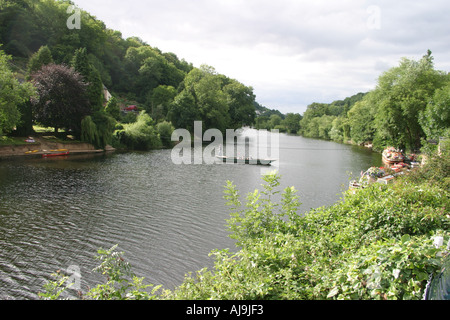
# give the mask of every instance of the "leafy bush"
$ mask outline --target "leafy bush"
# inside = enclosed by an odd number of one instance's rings
[[[437,185],[446,190],[450,190],[450,148],[445,149],[446,144],[450,143],[450,137],[441,142],[441,154],[439,155],[436,150],[427,157],[431,158],[426,163],[421,170],[414,171],[413,173],[408,176],[408,180],[412,183],[419,183],[422,181],[426,181],[427,185],[432,186]]]
[[[119,130],[115,132],[115,136],[119,143],[125,146],[129,149],[134,150],[145,151],[157,148],[161,146],[161,141],[159,137],[157,132],[153,126],[153,121],[151,117],[143,111],[138,115],[136,122],[129,124],[125,124],[123,130]]]
[[[320,282],[315,288],[315,293],[319,298],[328,299],[345,299],[406,300],[418,300],[423,298],[425,286],[430,274],[434,274],[442,265],[442,260],[439,255],[443,248],[434,248],[431,238],[425,236],[411,237],[405,234],[400,240],[392,239],[385,241],[379,241],[369,246],[364,246],[346,260],[334,271],[323,275]]]
[[[138,278],[131,270],[130,264],[123,259],[123,252],[116,252],[117,244],[108,250],[99,249],[96,259],[101,261],[100,265],[93,270],[106,276],[106,283],[97,285],[96,287],[89,290],[85,295],[79,293],[82,299],[89,300],[151,300],[156,298],[156,293],[162,286],[145,285],[143,282],[144,278]],[[59,271],[51,275],[56,280],[47,282],[44,286],[45,292],[39,294],[40,298],[46,300],[56,300],[65,297],[69,300],[70,295],[65,291],[70,288],[73,283],[69,283],[70,278]],[[153,288],[149,292],[148,288]]]
[[[95,112],[92,116],[88,116],[83,119],[81,123],[81,140],[93,144],[95,147],[102,148],[111,143],[114,130],[116,123],[115,119],[113,118],[105,112]]]
[[[162,143],[165,147],[171,147],[172,144],[171,137],[175,129],[171,123],[166,121],[165,121],[158,123],[158,124],[156,128]]]

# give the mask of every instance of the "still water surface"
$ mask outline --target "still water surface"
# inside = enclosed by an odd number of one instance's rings
[[[186,273],[213,266],[213,260],[207,255],[214,249],[234,248],[234,243],[228,236],[225,224],[230,214],[223,198],[224,186],[227,180],[233,181],[243,195],[261,186],[261,173],[277,169],[282,177],[282,187],[295,186],[302,202],[301,213],[313,208],[332,204],[339,200],[348,183],[350,172],[355,176],[369,167],[381,165],[381,156],[363,148],[281,134],[279,161],[269,168],[244,165],[176,165],[171,162],[171,150],[161,150],[143,153],[130,153],[95,156],[71,156],[66,159],[20,159],[0,161],[0,299],[38,299],[37,294],[53,272],[75,266],[80,270],[82,291],[104,279],[91,270],[99,264],[94,258],[98,248],[108,249],[117,243],[137,275],[145,278],[146,282],[172,289],[181,283]]]

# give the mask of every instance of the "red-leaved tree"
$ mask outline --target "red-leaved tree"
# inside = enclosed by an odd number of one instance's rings
[[[33,116],[35,121],[47,127],[54,127],[56,132],[60,129],[65,129],[70,131],[75,136],[79,138],[81,134],[81,122],[84,117],[91,114],[91,107],[86,95],[87,85],[83,80],[82,76],[71,68],[64,65],[50,64],[43,67],[37,72],[32,75],[32,81],[37,91],[37,97],[32,100]]]

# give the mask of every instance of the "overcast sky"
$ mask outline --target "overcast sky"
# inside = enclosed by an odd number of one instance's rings
[[[314,102],[328,103],[351,96],[359,92],[366,92],[374,88],[381,73],[398,64],[402,57],[418,60],[430,49],[433,53],[437,70],[450,71],[450,0],[411,1],[363,0],[280,0],[276,1],[260,0],[99,0],[74,0],[76,5],[104,22],[108,28],[122,32],[124,38],[136,36],[164,52],[172,52],[198,67],[202,64],[211,65],[218,72],[253,87],[259,103],[272,109],[277,109],[284,113],[291,112],[303,113],[308,105]]]

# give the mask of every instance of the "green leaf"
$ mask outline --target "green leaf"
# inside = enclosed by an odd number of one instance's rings
[[[416,275],[416,280],[419,281],[424,281],[428,279],[429,278],[427,274],[423,272],[418,272]]]
[[[407,235],[403,235],[401,239],[402,244],[403,244],[410,241],[411,240],[410,236],[406,234]]]
[[[337,288],[332,289],[327,296],[327,300],[328,299],[335,297],[339,292],[339,288],[335,287]]]

